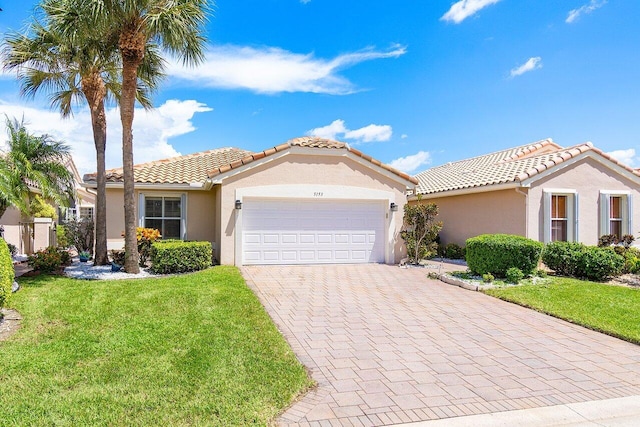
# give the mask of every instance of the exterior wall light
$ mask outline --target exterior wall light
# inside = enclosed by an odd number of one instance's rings
[[[394,212],[398,210],[398,205],[395,203],[391,202],[390,205],[390,211]]]
[[[242,202],[240,200],[236,200],[235,203],[235,209],[238,210],[242,209]]]

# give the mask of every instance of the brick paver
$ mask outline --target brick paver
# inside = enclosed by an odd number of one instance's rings
[[[636,395],[640,395],[640,347],[485,295],[427,279],[425,269],[406,269],[384,265],[332,265],[328,266],[254,266],[241,268],[245,279],[259,297],[303,364],[308,367],[319,387],[303,397],[277,420],[282,425],[382,425],[571,403]]]

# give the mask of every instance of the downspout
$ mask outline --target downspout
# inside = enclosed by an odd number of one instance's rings
[[[515,188],[515,191],[525,197],[525,237],[530,238],[529,233],[529,225],[528,221],[529,215],[529,205],[528,192],[524,192],[519,188]]]

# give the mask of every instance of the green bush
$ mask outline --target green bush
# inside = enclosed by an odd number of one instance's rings
[[[111,250],[111,252],[112,262],[120,266],[124,266],[126,258],[125,254],[126,255],[124,250]]]
[[[61,225],[57,225],[56,228],[56,237],[58,246],[62,248],[68,248],[73,245],[72,244],[69,239],[69,237],[66,229],[65,226]]]
[[[154,273],[163,274],[180,273],[201,270],[207,268],[211,265],[212,255],[212,247],[210,242],[188,242],[178,241],[164,242],[160,241],[152,244],[151,251],[151,257],[152,269]]]
[[[27,262],[30,267],[37,271],[45,273],[53,273],[59,271],[62,267],[71,263],[71,255],[66,251],[50,246],[45,249],[38,251],[34,254],[29,256]]]
[[[36,195],[30,206],[31,211],[31,215],[35,218],[48,218],[57,219],[57,213],[55,208],[38,195]]]
[[[465,248],[455,243],[450,243],[443,246],[441,244],[439,248],[440,256],[445,258],[452,259],[465,259]]]
[[[611,248],[593,247],[587,247],[580,258],[578,275],[593,281],[603,281],[607,279],[621,274],[624,266],[624,258],[616,253]]]
[[[508,283],[517,284],[524,278],[524,273],[519,269],[515,267],[510,267],[507,271],[505,275],[506,280]]]
[[[518,268],[526,275],[532,274],[537,267],[543,247],[542,243],[520,236],[501,234],[486,234],[471,238],[466,241],[466,259],[468,267],[477,274],[491,273],[499,277],[504,277],[508,269],[512,267]]]
[[[623,269],[623,273],[627,273],[636,274],[640,273],[640,249],[633,247],[628,248],[624,254],[625,261]]]
[[[0,309],[7,305],[12,292],[12,285],[14,281],[14,271],[12,259],[7,245],[4,239],[0,238]],[[0,318],[2,318],[1,313]]]
[[[554,271],[557,275],[570,276],[577,276],[580,266],[580,261],[582,254],[585,250],[586,246],[580,243],[572,242],[553,242],[546,245],[542,254],[542,260],[547,267]]]
[[[486,283],[491,283],[494,281],[495,277],[490,273],[486,273],[482,275],[483,282]]]
[[[7,243],[8,248],[11,256],[13,257],[13,256],[17,255],[18,251],[18,248],[14,245],[10,243]]]

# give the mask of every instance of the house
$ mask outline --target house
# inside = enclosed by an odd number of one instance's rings
[[[542,242],[559,241],[578,241],[590,245],[597,244],[599,236],[606,234],[637,234],[640,223],[635,212],[640,214],[640,172],[617,161],[588,142],[564,149],[549,138],[532,144],[516,147],[481,156],[449,163],[426,170],[416,176],[419,182],[415,194],[409,197],[411,203],[416,203],[419,195],[421,202],[433,202],[439,206],[439,217],[445,224],[440,236],[442,242],[464,244],[467,238],[486,233],[505,233],[525,236]]]
[[[138,202],[136,208],[139,226],[159,229],[164,238],[211,241],[215,257],[221,264],[294,264],[374,262],[397,263],[404,256],[402,241],[399,237],[407,189],[416,187],[417,180],[378,161],[344,143],[316,137],[302,137],[257,153],[235,148],[222,148],[134,166],[135,190]],[[108,245],[110,249],[123,247],[124,214],[122,169],[107,170],[107,223]],[[84,176],[85,187],[96,187],[95,173]]]
[[[8,243],[15,245],[20,254],[31,254],[55,243],[55,221],[50,218],[32,218],[23,216],[17,208],[9,207],[0,220],[4,238]],[[72,217],[89,216],[94,217],[95,194],[81,186],[81,178],[71,156],[66,156],[64,162],[66,168],[73,174],[76,198],[71,201],[71,207],[57,207],[59,222]],[[41,191],[34,186],[29,188],[33,194],[37,194]]]

